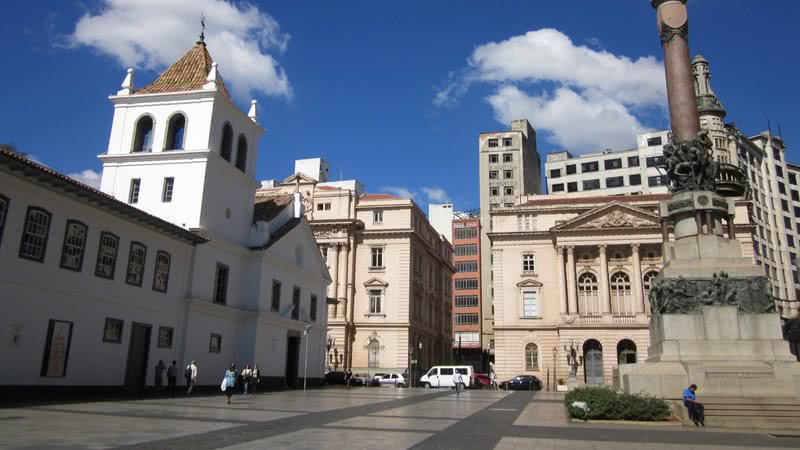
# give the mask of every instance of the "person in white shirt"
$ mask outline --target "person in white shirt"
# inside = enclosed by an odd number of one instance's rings
[[[457,395],[457,397],[460,396],[460,392],[461,388],[463,385],[463,378],[461,373],[457,370],[456,371],[453,376],[453,382],[454,382]]]
[[[252,375],[252,371],[249,364],[247,364],[245,368],[242,370],[241,374],[243,385],[243,395],[247,395],[248,391],[248,387],[250,382],[250,379]]]
[[[191,394],[193,387],[197,381],[198,369],[197,365],[195,360],[192,360],[185,370],[184,376],[186,377],[188,388],[187,393],[187,397]]]

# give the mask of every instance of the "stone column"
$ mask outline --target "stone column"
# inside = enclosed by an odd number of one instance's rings
[[[688,43],[688,14],[685,6],[686,0],[651,0],[652,6],[657,9],[657,18],[658,30],[664,52],[664,61],[668,99],[673,138],[677,142],[686,141],[696,138],[699,130],[699,117],[694,89],[692,68]]]
[[[350,324],[348,320],[348,310],[352,307],[345,297],[344,302],[340,303],[341,307],[341,315],[345,320],[344,367],[345,369],[350,368],[351,354],[351,342],[352,338],[351,333],[352,332]],[[349,270],[349,253],[350,249],[349,244],[343,244],[344,262],[344,270],[342,296],[341,298],[346,296],[346,288],[348,280]]]
[[[634,294],[633,299],[641,298],[643,300],[636,303],[637,311],[635,312],[641,313],[645,312],[644,302],[648,299],[644,299],[642,281],[642,276],[640,256],[639,249],[640,251],[640,244],[636,243],[631,244],[633,264],[633,290]]]
[[[332,280],[329,298],[333,298],[337,303],[335,308],[336,314],[338,317],[340,308],[337,301],[339,300],[338,291],[339,258],[338,244],[335,243],[330,245],[328,251],[328,258],[330,262],[330,272]]]
[[[607,246],[603,244],[598,245],[600,260],[600,278],[599,282],[600,294],[600,313],[608,313],[611,311],[609,289],[609,279],[607,255]]]
[[[556,249],[557,253],[559,284],[559,298],[560,314],[567,314],[568,302],[567,297],[565,268],[564,264],[563,247],[559,246]]]
[[[579,312],[577,306],[576,279],[576,272],[574,254],[574,247],[570,245],[567,249],[567,269],[566,286],[568,295],[569,313],[572,314],[576,314]]]

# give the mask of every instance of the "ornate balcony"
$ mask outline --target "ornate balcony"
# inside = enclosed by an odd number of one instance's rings
[[[748,182],[745,173],[738,167],[730,164],[720,163],[719,168],[719,175],[716,181],[717,192],[724,197],[741,197],[748,193]]]

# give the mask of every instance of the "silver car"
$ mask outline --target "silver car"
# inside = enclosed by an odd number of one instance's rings
[[[406,381],[402,374],[396,373],[392,373],[390,374],[386,374],[378,380],[381,386],[407,387]]]

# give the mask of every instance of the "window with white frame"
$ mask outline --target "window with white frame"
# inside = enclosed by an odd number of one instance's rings
[[[521,308],[521,318],[533,318],[538,317],[538,291],[535,289],[523,289],[521,292],[522,303]]]
[[[115,268],[119,244],[119,238],[114,234],[107,232],[103,232],[101,233],[96,264],[95,275],[102,278],[112,279],[114,278]]]
[[[138,203],[140,190],[141,186],[141,179],[131,179],[130,183],[128,204],[134,204]]]
[[[379,269],[384,267],[384,247],[371,247],[371,252],[370,269]]]
[[[136,242],[132,242],[130,247],[129,258],[126,277],[126,283],[131,285],[140,286],[142,285],[146,255],[146,248],[143,244]]]
[[[174,177],[165,177],[163,182],[162,193],[162,202],[166,203],[172,201],[174,186]]]
[[[383,289],[371,289],[368,291],[369,299],[369,314],[383,314],[383,310],[382,306],[383,300]]]
[[[527,343],[525,350],[526,371],[534,371],[539,369],[538,355],[539,351],[537,345],[533,343]]]
[[[317,206],[317,210],[320,211],[327,211],[331,210],[331,203],[329,202],[325,202],[327,203],[318,203]]]
[[[383,222],[383,211],[381,210],[375,210],[377,211],[373,211],[373,223],[376,224],[382,224]]]
[[[76,271],[80,271],[82,266],[88,227],[84,224],[78,221],[72,220],[67,221],[62,251],[60,267]]]
[[[47,211],[41,208],[35,207],[29,207],[27,211],[19,252],[19,257],[25,259],[40,262],[44,262],[51,220],[51,214]]]
[[[522,257],[522,266],[523,272],[530,273],[535,272],[535,254],[524,254]]]
[[[153,290],[160,292],[166,292],[168,287],[169,274],[170,270],[171,256],[166,252],[162,251],[158,251],[156,255],[153,284]]]
[[[480,332],[456,332],[454,335],[454,347],[463,346],[474,346],[480,343]]]

